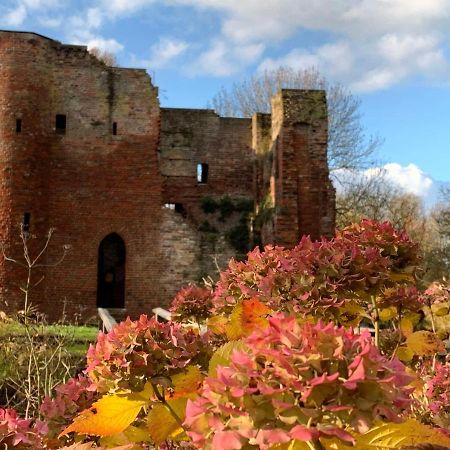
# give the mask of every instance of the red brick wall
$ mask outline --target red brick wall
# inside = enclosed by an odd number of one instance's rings
[[[324,91],[282,90],[272,99],[272,117],[271,124],[272,138],[270,144],[260,138],[262,153],[270,155],[271,165],[266,171],[270,170],[270,177],[261,175],[265,179],[263,187],[271,195],[271,204],[274,209],[273,216],[263,229],[263,243],[273,242],[291,247],[298,243],[302,235],[309,235],[314,239],[318,239],[322,236],[333,236],[335,223],[334,189],[329,178],[327,159],[327,116],[326,99]],[[267,121],[258,121],[256,116],[253,121],[261,128],[262,134],[267,127]]]
[[[30,232],[38,237],[29,242],[31,255],[38,252],[50,227],[56,230],[41,262],[45,265],[33,271],[32,283],[43,279],[31,293],[31,300],[54,321],[64,313],[72,320],[78,312],[84,319],[96,316],[98,254],[100,242],[109,234],[116,233],[123,239],[126,251],[125,298],[126,313],[135,316],[156,306],[166,306],[177,289],[186,283],[217,272],[235,253],[226,235],[246,217],[235,210],[223,221],[218,213],[208,215],[202,208],[202,199],[209,197],[218,201],[225,197],[255,201],[258,208],[269,196],[274,206],[273,214],[263,230],[263,242],[295,245],[303,233],[318,237],[323,234],[332,234],[334,225],[334,191],[329,180],[326,159],[327,116],[324,92],[283,91],[274,99],[272,115],[256,115],[253,120],[222,118],[210,110],[160,109],[157,90],[144,70],[109,68],[87,52],[85,47],[66,45],[32,33],[0,32],[0,237],[6,254],[20,263],[24,260],[19,238],[19,228],[25,212],[32,214]],[[20,290],[28,275],[22,266],[0,259],[0,310],[12,311],[23,308],[23,295]],[[68,120],[65,135],[55,131],[55,114],[65,114]],[[197,163],[208,163],[208,181],[202,184],[197,181]],[[184,209],[183,216],[165,208],[164,203],[180,203]],[[63,262],[53,267],[60,258],[65,244],[72,247]],[[200,231],[206,220],[217,232]],[[22,119],[22,132],[16,134],[16,119]],[[113,123],[117,123],[117,135],[112,135]]]
[[[163,198],[165,203],[182,203],[186,210],[188,217],[197,224],[202,223],[205,217],[200,207],[201,197],[221,197],[227,195],[231,197],[246,197],[253,198],[253,153],[251,149],[251,119],[222,118],[210,110],[162,108],[161,117],[160,167],[164,180]],[[197,182],[197,163],[208,163],[208,183],[202,184]]]
[[[17,235],[17,227],[13,227],[25,211],[31,212],[31,232],[41,236],[50,227],[57,228],[46,256],[49,265],[59,258],[63,244],[70,244],[71,250],[63,262],[56,267],[46,270],[46,278],[32,297],[33,301],[41,302],[51,319],[59,317],[64,306],[69,316],[79,310],[86,316],[96,315],[97,268],[98,248],[101,241],[108,233],[116,232],[123,238],[126,248],[126,308],[133,316],[160,303],[157,281],[161,267],[158,249],[161,206],[161,184],[157,163],[157,148],[159,136],[159,105],[156,91],[144,70],[110,69],[88,54],[84,47],[68,46],[31,34],[0,33],[0,89],[1,131],[0,156],[3,168],[1,220],[4,240],[12,253],[19,258],[19,252],[10,248]],[[15,267],[7,279],[3,278],[3,301],[17,302],[15,283],[24,277]],[[55,134],[55,114],[67,114],[66,135]],[[22,117],[23,129],[19,136],[15,134],[15,119],[18,114]],[[112,122],[118,122],[118,135],[112,136]]]

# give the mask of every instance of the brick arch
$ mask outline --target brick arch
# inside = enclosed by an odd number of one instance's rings
[[[105,308],[125,308],[125,293],[126,253],[125,242],[119,234],[115,233],[110,233],[100,243],[98,253],[97,300],[97,306]]]

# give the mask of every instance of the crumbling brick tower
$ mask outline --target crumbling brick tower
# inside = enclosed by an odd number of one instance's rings
[[[70,244],[71,250],[61,265],[35,270],[32,282],[38,281],[42,273],[46,278],[32,291],[31,300],[53,319],[60,318],[64,309],[71,320],[78,311],[86,317],[96,314],[96,307],[104,303],[112,307],[122,308],[126,297],[128,313],[134,315],[152,309],[149,299],[158,304],[158,281],[161,271],[158,250],[162,182],[159,173],[157,159],[160,108],[157,93],[145,71],[108,67],[87,52],[86,47],[66,45],[33,33],[0,32],[0,230],[2,243],[8,256],[23,262],[19,236],[21,222],[40,238],[30,243],[33,255],[43,243],[43,237],[51,226],[55,228],[54,237],[42,263],[50,265],[61,257],[63,244]],[[23,295],[19,289],[26,279],[26,273],[21,267],[9,262],[0,261],[0,308],[21,309]]]
[[[309,235],[314,239],[334,235],[335,217],[335,192],[330,180],[327,159],[327,140],[328,126],[326,97],[324,91],[282,89],[272,100],[272,114],[255,114],[253,118],[253,145],[257,159],[255,178],[256,206],[259,216],[264,217],[265,210],[269,209],[272,215],[263,222],[261,231],[263,243],[276,243],[284,246],[291,247],[297,244],[302,235]]]
[[[157,91],[145,70],[108,67],[89,53],[84,46],[65,45],[34,33],[0,31],[0,238],[5,254],[20,264],[0,258],[0,310],[15,311],[23,308],[23,295],[20,290],[27,278],[19,233],[21,225],[38,238],[29,240],[29,251],[34,256],[41,249],[50,227],[56,230],[39,268],[33,271],[31,301],[52,320],[58,320],[65,312],[71,321],[79,311],[85,319],[96,315],[98,307],[105,307],[123,315],[149,314],[154,306],[167,306],[173,296],[182,286],[208,275],[217,276],[217,263],[223,269],[231,257],[243,257],[254,245],[274,243],[293,247],[305,233],[315,238],[334,233],[334,190],[330,183],[326,157],[327,137],[327,111],[324,91],[283,90],[273,98],[272,114],[257,114],[251,119],[223,118],[211,110],[160,108]],[[64,243],[72,247],[62,264],[54,265],[61,257]]]

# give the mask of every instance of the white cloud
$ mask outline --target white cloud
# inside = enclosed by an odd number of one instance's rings
[[[6,26],[19,26],[23,24],[30,14],[36,11],[43,12],[49,9],[53,8],[57,8],[61,5],[63,0],[18,0],[13,8],[6,9],[3,15],[0,19],[0,24],[4,24]],[[0,9],[0,13],[2,12]]]
[[[376,177],[380,177],[391,186],[400,188],[405,193],[416,195],[422,199],[426,208],[431,208],[438,202],[440,185],[442,187],[442,182],[436,181],[423,172],[417,165],[411,163],[405,166],[398,163],[388,163],[383,166],[371,168],[363,171],[351,171],[347,169],[340,169],[333,172],[334,185],[339,193],[345,190],[348,181],[352,180],[359,182]]]
[[[189,5],[201,9],[213,9],[219,12],[223,18],[219,39],[227,42],[230,47],[234,45],[262,45],[267,48],[277,42],[291,38],[301,30],[323,32],[328,41],[314,48],[300,44],[279,58],[266,59],[260,63],[260,67],[265,68],[289,64],[295,67],[318,66],[329,77],[351,85],[354,89],[367,91],[386,88],[409,77],[420,76],[446,82],[450,75],[450,64],[446,55],[450,38],[450,0],[341,0],[337,1],[319,0],[264,0],[170,0],[171,4]],[[220,51],[216,46],[203,56],[207,59],[217,59]],[[226,51],[221,59],[227,60]]]
[[[397,163],[389,163],[383,166],[387,178],[397,184],[407,192],[423,197],[427,195],[433,184],[433,180],[422,171],[419,167],[412,163],[406,166],[402,166]]]
[[[89,49],[96,48],[100,50],[109,52],[115,54],[123,50],[124,46],[114,39],[105,39],[101,37],[93,37],[85,43]]]
[[[221,40],[217,40],[212,44],[210,48],[203,52],[194,62],[189,69],[189,73],[193,75],[200,74],[204,74],[221,77],[225,76],[229,76],[237,72],[258,60],[265,48],[263,44],[233,45]]]
[[[290,65],[296,67],[316,66],[329,78],[346,84],[359,91],[367,91],[387,88],[410,77],[418,77],[448,83],[450,74],[450,0],[246,0],[93,0],[82,10],[66,21],[68,40],[77,39],[87,34],[99,35],[105,24],[140,14],[144,11],[157,6],[172,7],[175,17],[180,6],[196,8],[200,14],[212,12],[219,24],[217,30],[194,41],[183,36],[183,25],[190,29],[188,21],[192,16],[184,12],[186,19],[177,30],[178,40],[164,38],[152,47],[149,63],[154,68],[162,67],[186,51],[188,45],[194,61],[189,68],[191,74],[229,76],[255,64],[262,68],[272,68],[278,65]],[[31,11],[37,11],[52,26],[51,18],[46,18],[46,9],[60,5],[68,0],[17,0],[17,7],[3,14],[3,22],[20,25]],[[291,46],[283,55],[278,55],[281,43],[288,40]],[[307,36],[303,42],[304,31],[313,33],[316,46],[311,46]],[[275,56],[264,58],[264,52],[273,48]],[[53,18],[55,27],[59,22]]]
[[[22,24],[25,20],[27,15],[27,11],[24,5],[20,4],[14,9],[9,10],[1,20],[1,23],[3,23],[7,26],[18,26]]]
[[[327,44],[320,47],[314,52],[306,51],[302,49],[294,49],[285,56],[275,59],[267,58],[259,65],[259,70],[270,70],[282,66],[289,66],[295,69],[306,69],[311,67],[315,67],[331,76],[339,77],[340,76],[347,76],[352,69],[354,63],[350,48],[347,43],[342,42],[338,42],[333,44]]]
[[[99,0],[99,8],[103,11],[105,15],[112,19],[116,18],[120,18],[137,12],[143,8],[148,6],[155,2],[153,0]]]
[[[61,16],[54,17],[44,16],[39,16],[38,19],[39,24],[45,27],[50,28],[57,28],[61,26],[63,22],[63,17]]]
[[[150,60],[146,61],[144,65],[152,69],[162,68],[185,52],[188,48],[188,44],[184,41],[169,38],[161,38],[156,44],[152,45],[151,50],[151,55]]]

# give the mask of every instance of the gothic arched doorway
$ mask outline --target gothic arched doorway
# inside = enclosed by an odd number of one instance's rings
[[[97,306],[105,308],[124,308],[125,304],[125,258],[126,254],[124,241],[118,234],[112,233],[105,237],[100,243],[98,255],[98,273],[97,296]]]

